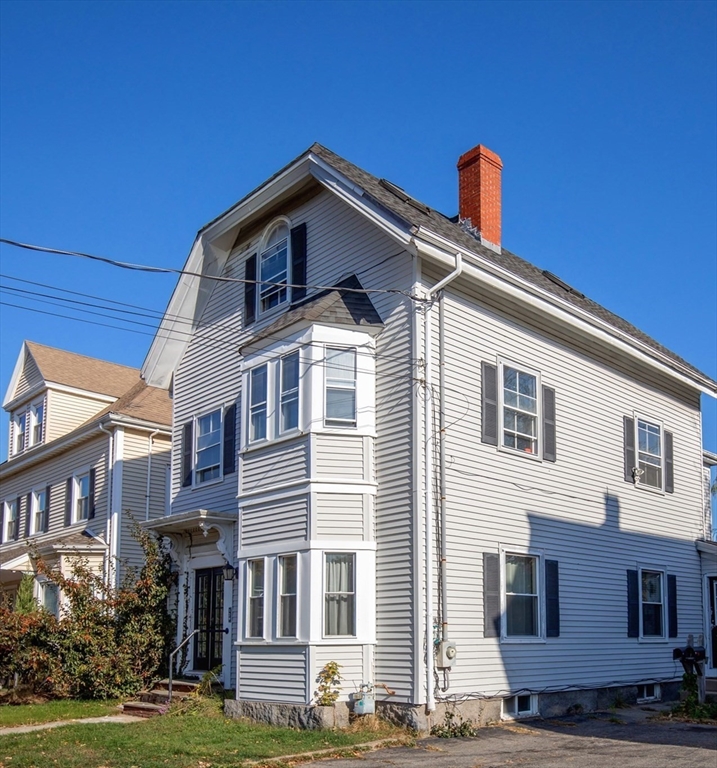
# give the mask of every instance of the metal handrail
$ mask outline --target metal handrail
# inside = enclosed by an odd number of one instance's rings
[[[169,660],[168,689],[167,705],[171,704],[173,677],[173,659],[178,652],[186,645],[193,636],[201,631],[200,629],[195,629],[170,653]]]

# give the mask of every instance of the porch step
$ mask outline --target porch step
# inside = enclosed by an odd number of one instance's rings
[[[130,701],[122,705],[122,710],[124,714],[132,715],[147,718],[165,714],[167,710],[167,705],[160,704],[141,701]]]

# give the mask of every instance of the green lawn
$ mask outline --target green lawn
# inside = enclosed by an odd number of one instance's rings
[[[206,706],[177,715],[173,714],[128,724],[79,724],[25,734],[0,736],[0,768],[177,768],[220,768],[240,766],[244,760],[267,759],[278,756],[330,748],[342,749],[389,736],[399,736],[403,733],[387,726],[372,730],[330,731],[302,731],[258,725],[224,718],[217,703],[212,709]]]
[[[23,705],[0,705],[0,728],[19,725],[34,724],[73,719],[102,716],[110,714],[118,714],[117,702],[66,700],[58,700],[41,704]]]

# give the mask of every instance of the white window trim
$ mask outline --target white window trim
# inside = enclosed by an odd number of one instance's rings
[[[501,608],[501,643],[514,644],[546,643],[545,588],[543,574],[545,556],[543,550],[500,546],[500,586]],[[534,636],[508,636],[507,631],[507,607],[506,584],[506,555],[515,555],[525,557],[532,557],[536,559],[537,602],[538,610],[538,634]]]
[[[300,571],[302,558],[300,557],[298,552],[288,552],[276,554],[275,579],[276,586],[275,615],[275,638],[277,642],[286,643],[295,642],[299,640],[299,631],[301,612],[301,580]],[[295,633],[292,635],[281,635],[281,619],[282,615],[281,606],[281,599],[284,595],[282,588],[282,558],[294,557],[296,561],[296,590],[295,594],[296,602],[296,620]]]
[[[23,454],[28,449],[28,429],[30,418],[29,409],[25,408],[24,410],[16,412],[12,417],[11,422],[12,430],[10,445],[10,455],[15,456]],[[18,448],[18,432],[20,421],[24,418],[25,424],[23,433],[23,442],[22,447]]]
[[[88,477],[88,495],[89,493],[89,487],[91,467],[89,465],[73,472],[72,485],[71,514],[70,519],[72,524],[82,523],[87,522],[90,518],[90,510],[88,505],[88,516],[85,518],[80,518],[77,513],[78,509],[80,482],[81,479],[86,476]]]
[[[45,592],[48,587],[52,587],[57,590],[57,608],[56,612],[51,614],[58,618],[60,615],[62,604],[62,595],[58,584],[43,576],[41,577],[36,577],[37,589],[36,599],[41,609],[46,610],[45,605]]]
[[[291,304],[291,288],[286,288],[286,299],[275,306],[263,311],[261,307],[261,272],[262,254],[266,251],[268,242],[275,229],[283,225],[287,227],[287,285],[292,284],[292,265],[291,236],[292,222],[287,216],[279,216],[271,221],[264,230],[257,246],[256,265],[256,280],[255,317],[263,319],[269,317],[282,311]]]
[[[266,360],[247,369],[245,380],[245,390],[247,394],[246,424],[246,445],[257,446],[271,442],[273,433],[275,410],[273,393],[275,393],[275,369],[276,365],[273,360]],[[252,380],[253,372],[263,367],[266,367],[266,399],[264,404],[265,422],[265,435],[261,438],[252,439]]]
[[[516,694],[501,700],[501,720],[515,720],[532,717],[538,715],[538,698],[536,694]],[[517,711],[518,701],[519,697],[530,696],[530,710]],[[513,713],[506,711],[508,702],[515,701],[516,711],[517,712]]]
[[[42,493],[46,494],[45,504],[46,504],[45,514],[48,520],[48,528],[49,526],[49,508],[47,494],[47,485],[33,488],[30,495],[31,497],[30,522],[30,535],[32,536],[42,533],[43,531],[37,528],[36,519],[38,508],[38,494]]]
[[[26,442],[26,447],[34,447],[45,443],[46,425],[47,411],[46,398],[43,397],[31,403],[29,410],[29,419],[28,438]],[[43,412],[42,427],[42,432],[39,440],[35,440],[34,434],[38,424],[37,419],[37,410],[41,407]]]
[[[2,543],[6,543],[11,541],[15,541],[15,537],[10,539],[9,534],[10,522],[9,511],[12,505],[15,509],[15,517],[16,525],[19,526],[19,512],[17,498],[8,498],[3,501],[3,518]]]
[[[276,429],[277,437],[284,437],[300,433],[301,430],[302,398],[302,367],[303,361],[300,347],[299,347],[279,356],[275,371],[276,375]],[[296,391],[297,409],[297,425],[286,430],[282,429],[282,410],[283,400],[282,379],[284,360],[293,355],[298,355],[298,379]]]
[[[244,628],[244,639],[250,642],[261,643],[266,641],[268,636],[267,629],[268,629],[267,598],[270,597],[269,571],[266,557],[250,557],[245,562],[245,605]],[[251,594],[253,586],[253,578],[251,568],[251,562],[263,562],[264,568],[264,579],[262,601],[263,608],[262,615],[262,634],[256,636],[249,634],[251,625]]]
[[[662,691],[659,683],[642,683],[638,685],[638,694],[637,703],[641,704],[653,702],[657,702],[662,700]],[[648,685],[652,685],[654,690],[654,696],[639,696],[640,688],[645,694],[645,690]]]
[[[640,420],[641,421],[660,428],[661,462],[661,485],[660,487],[643,484],[638,476],[634,486],[653,493],[665,495],[665,432],[664,423],[659,419],[652,418],[633,410],[634,441],[635,451],[635,469],[639,469],[639,465],[640,461],[639,456],[640,452],[639,447],[639,430],[638,425]]]
[[[497,357],[497,366],[498,412],[497,416],[498,438],[498,450],[509,454],[522,456],[530,460],[542,462],[543,458],[544,439],[543,432],[543,410],[541,373],[532,368],[503,357]],[[504,371],[505,367],[513,368],[522,373],[534,376],[536,380],[536,402],[537,408],[535,416],[536,420],[537,450],[535,454],[522,451],[504,445],[503,439],[504,426]]]
[[[223,474],[224,460],[224,437],[226,405],[222,404],[202,411],[193,416],[192,435],[192,488],[202,488],[222,482],[224,478]],[[198,478],[197,455],[198,451],[197,446],[199,434],[198,433],[198,425],[200,419],[217,411],[220,413],[219,444],[219,473],[217,477],[199,483]]]
[[[325,640],[339,640],[358,639],[360,632],[358,624],[359,618],[359,580],[358,582],[359,559],[355,550],[327,548],[321,552],[322,562],[321,601],[321,638]],[[353,618],[354,630],[354,634],[348,635],[331,635],[326,633],[326,597],[327,575],[327,555],[335,555],[333,554],[351,555],[353,559],[353,593],[354,598],[353,607],[354,614]]]
[[[338,432],[344,432],[348,430],[356,430],[359,422],[359,350],[357,345],[325,343],[323,350],[323,424],[326,430],[335,430]],[[328,349],[354,351],[354,375],[352,392],[354,392],[354,418],[352,422],[341,423],[340,420],[333,419],[329,420],[327,412],[328,372]],[[344,388],[351,389],[349,386]]]
[[[668,633],[668,612],[669,608],[668,604],[667,587],[667,570],[664,566],[642,565],[638,567],[638,590],[639,612],[639,642],[650,643],[664,644],[669,642]],[[645,636],[643,629],[643,610],[642,587],[642,577],[643,571],[654,572],[661,573],[662,612],[662,634],[658,636],[656,635]]]

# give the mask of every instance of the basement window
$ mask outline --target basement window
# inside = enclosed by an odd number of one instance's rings
[[[637,686],[638,693],[637,694],[637,703],[646,703],[661,700],[661,692],[660,685],[656,683],[644,684]]]
[[[502,712],[501,714],[503,719],[517,719],[537,715],[537,696],[533,694],[520,694],[502,700]]]

